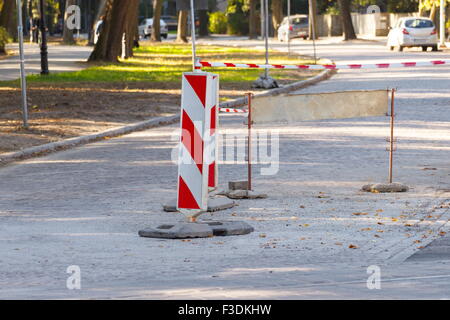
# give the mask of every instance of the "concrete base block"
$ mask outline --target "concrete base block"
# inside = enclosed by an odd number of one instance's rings
[[[247,223],[242,221],[212,221],[206,220],[198,223],[202,224],[206,224],[212,228],[214,236],[222,236],[243,235],[248,234],[254,231],[254,228]]]
[[[250,190],[232,190],[228,192],[227,196],[232,199],[264,199],[268,197],[267,194],[262,193],[258,193],[254,191]]]
[[[273,78],[269,76],[266,79],[265,74],[262,74],[257,80],[256,79],[252,85],[253,88],[262,88],[266,89],[279,88],[279,86],[276,80]]]
[[[212,227],[207,224],[193,223],[179,223],[175,224],[171,224],[161,225],[156,228],[149,228],[142,230],[138,232],[139,236],[143,237],[156,238],[175,239],[198,238],[204,238],[211,237],[214,235]]]
[[[362,188],[363,191],[375,193],[392,193],[407,192],[409,189],[409,187],[400,183],[393,183],[389,184],[389,183],[385,184],[379,183],[377,184],[372,184],[364,185]]]
[[[228,209],[233,207],[237,204],[235,202],[227,198],[223,197],[215,197],[213,198],[209,198],[208,201],[208,207],[207,211],[210,212],[214,212]],[[170,202],[167,204],[163,204],[163,210],[167,212],[178,212],[176,205],[177,202],[175,198],[174,200]]]
[[[247,190],[248,188],[248,182],[247,180],[243,180],[241,181],[229,181],[228,186],[230,191],[231,190]]]

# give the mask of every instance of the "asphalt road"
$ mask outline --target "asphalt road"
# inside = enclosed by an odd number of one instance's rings
[[[87,59],[92,51],[92,47],[80,46],[48,45],[49,66],[49,70],[51,73],[75,71],[81,70],[86,67],[84,63]],[[27,43],[24,45],[25,57],[25,68],[27,74],[37,74],[41,72],[40,47],[36,44],[31,44]],[[19,56],[16,55],[6,59],[0,60],[0,81],[7,80],[14,80],[20,77],[20,64]],[[7,49],[17,53],[18,51],[18,44],[7,45]]]

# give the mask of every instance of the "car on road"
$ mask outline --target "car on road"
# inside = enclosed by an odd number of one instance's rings
[[[397,23],[390,31],[388,37],[387,45],[391,51],[395,49],[402,52],[405,47],[421,47],[424,52],[430,47],[434,51],[438,51],[438,38],[435,24],[431,19],[419,17],[410,17],[406,18],[401,18]]]
[[[139,26],[138,28],[139,34],[140,37],[145,38],[143,39],[150,37],[152,33],[153,20],[154,19],[150,18],[149,19],[145,19]],[[168,33],[168,29],[167,25],[164,21],[164,20],[160,19],[160,34],[162,38],[167,39]]]
[[[278,41],[287,41],[294,38],[302,38],[306,40],[309,34],[309,28],[308,15],[294,15],[289,18],[287,17],[284,18],[278,29]]]
[[[177,30],[178,24],[178,20],[176,16],[168,16],[164,15],[160,18],[165,22],[167,26],[169,31]]]

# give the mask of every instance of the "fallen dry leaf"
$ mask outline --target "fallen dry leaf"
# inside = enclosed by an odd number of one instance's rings
[[[259,234],[260,239],[261,238],[265,238],[266,236],[266,234]]]
[[[357,249],[360,248],[356,245],[351,244],[350,243],[349,248],[353,249]]]
[[[356,212],[351,214],[354,214],[352,215],[359,216],[364,215],[368,215],[368,213],[364,212]]]
[[[363,228],[359,230],[361,231],[369,231],[373,229],[369,227],[367,228]]]

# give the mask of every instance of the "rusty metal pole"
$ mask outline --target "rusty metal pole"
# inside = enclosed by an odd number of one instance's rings
[[[252,152],[251,154],[252,145],[251,141],[252,139],[251,134],[252,124],[251,109],[252,97],[253,93],[247,93],[248,103],[248,148],[247,152],[248,172],[248,180],[247,191],[252,190]]]
[[[391,91],[391,109],[390,130],[390,138],[389,159],[389,183],[393,183],[393,163],[394,143],[394,135],[395,107],[395,92],[397,90],[393,88]]]

